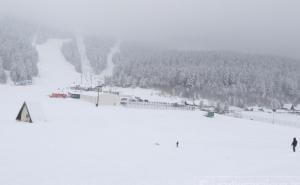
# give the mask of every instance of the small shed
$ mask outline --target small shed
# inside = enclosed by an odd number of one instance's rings
[[[31,123],[38,121],[46,121],[44,113],[42,108],[39,104],[30,102],[24,102],[21,107],[21,108],[18,113],[16,119],[18,121],[24,122]]]
[[[16,118],[16,120],[24,122],[32,123],[33,122],[31,116],[29,112],[28,106],[27,106],[26,102],[24,102]]]
[[[76,99],[80,99],[80,94],[69,93],[69,96],[72,98]]]
[[[213,118],[214,116],[214,112],[208,112],[206,116],[210,118]]]

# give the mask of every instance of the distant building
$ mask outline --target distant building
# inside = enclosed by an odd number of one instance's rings
[[[19,81],[15,82],[15,85],[18,86],[23,86],[32,85],[32,80],[22,80],[24,81]]]
[[[294,111],[300,112],[300,104],[299,104],[295,106],[294,107]]]
[[[284,104],[282,108],[282,109],[290,111],[293,111],[295,108],[293,104]]]
[[[99,97],[99,105],[112,105],[114,106],[119,105],[121,100],[119,96],[114,94],[110,94],[102,93],[104,94],[100,94]]]
[[[90,102],[96,105],[98,103],[98,105],[111,106],[113,106],[120,105],[121,99],[118,95],[105,93],[101,93],[100,95],[99,93],[99,102],[96,101],[98,101],[98,96],[92,95],[88,95],[80,94],[80,99],[85,101]]]

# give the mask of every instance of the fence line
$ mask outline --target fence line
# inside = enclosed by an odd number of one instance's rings
[[[227,114],[228,116],[242,119],[246,119],[251,120],[263,122],[271,124],[284,126],[300,128],[300,120],[299,118],[299,122],[295,121],[290,121],[282,120],[274,118],[269,118],[258,116],[251,115],[247,115],[240,113],[235,113],[231,114]]]
[[[192,111],[197,110],[197,108],[193,106],[185,105],[177,105],[177,106],[171,103],[153,102],[128,102],[125,104],[122,105],[126,107],[137,108],[151,109],[164,110],[183,110]]]

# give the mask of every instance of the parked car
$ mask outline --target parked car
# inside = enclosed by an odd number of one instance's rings
[[[120,104],[122,105],[126,105],[128,102],[128,98],[121,98]]]
[[[32,80],[25,80],[21,81],[15,82],[15,85],[20,86],[32,85]]]

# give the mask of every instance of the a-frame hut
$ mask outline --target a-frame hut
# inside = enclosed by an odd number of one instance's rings
[[[28,107],[26,103],[27,102],[24,102],[16,118],[16,120],[24,122],[32,123],[33,122],[31,117],[30,114]]]

